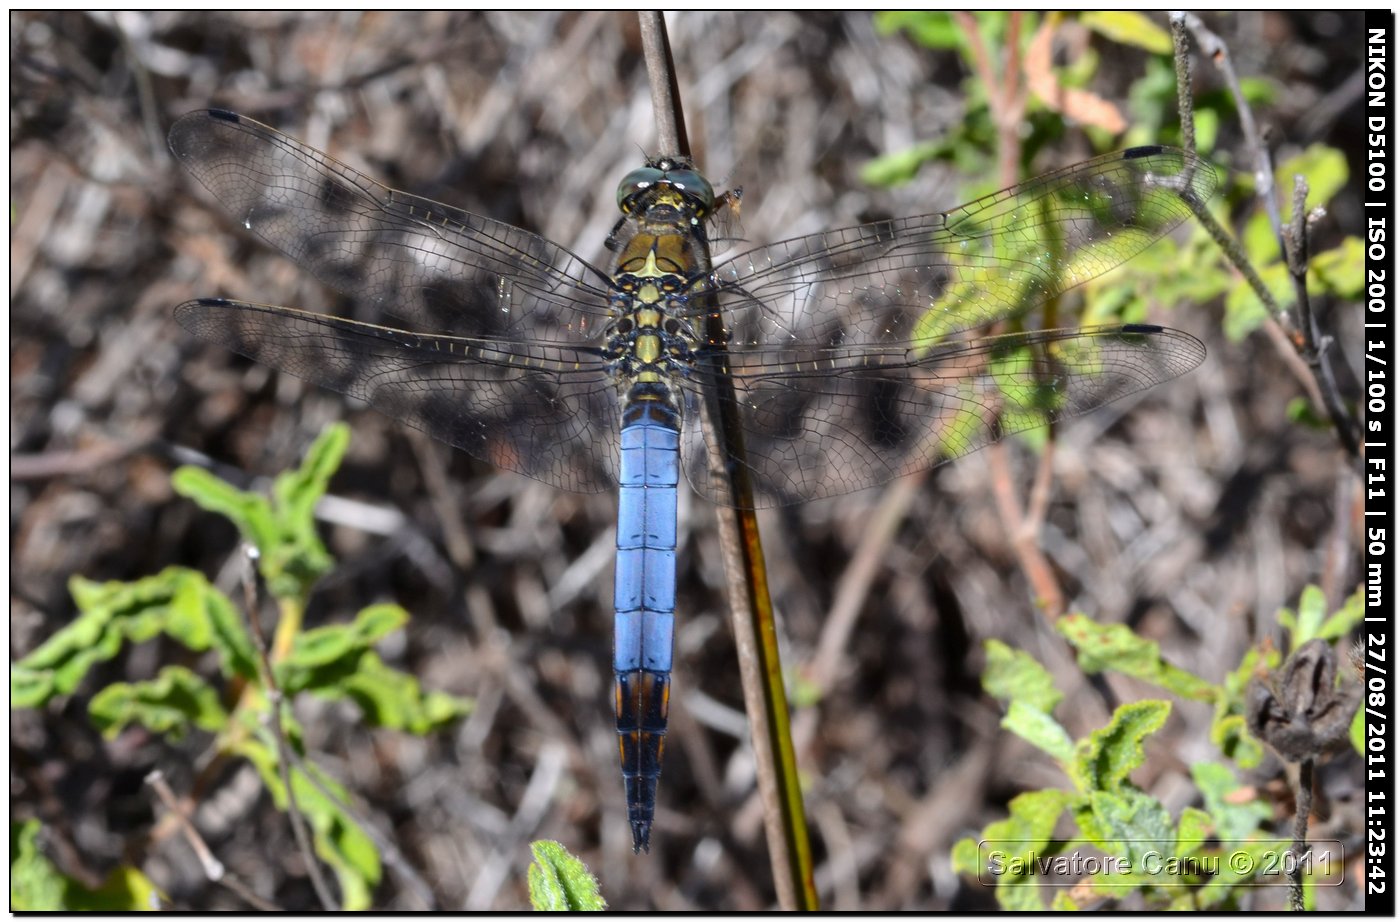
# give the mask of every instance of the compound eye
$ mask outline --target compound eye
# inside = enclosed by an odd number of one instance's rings
[[[652,187],[659,182],[663,181],[667,174],[660,170],[653,167],[645,167],[634,170],[625,176],[618,188],[618,207],[625,213],[630,213],[632,200],[642,192]]]
[[[710,183],[698,171],[681,169],[668,171],[664,175],[667,183],[700,203],[702,212],[709,212],[714,206],[714,192]]]

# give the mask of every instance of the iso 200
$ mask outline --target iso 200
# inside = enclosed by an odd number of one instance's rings
[[[1301,854],[1290,848],[1274,851],[1266,851],[1257,856],[1258,877],[1301,875],[1317,878],[1327,878],[1340,869],[1335,866],[1335,856],[1330,849],[1320,850],[1310,849]]]

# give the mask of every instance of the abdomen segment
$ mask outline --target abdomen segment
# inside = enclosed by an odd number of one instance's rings
[[[615,704],[620,757],[635,851],[647,850],[667,721],[675,598],[676,509],[679,468],[679,416],[664,400],[652,397],[634,402],[625,409],[621,434],[620,493],[617,560],[615,582]]]

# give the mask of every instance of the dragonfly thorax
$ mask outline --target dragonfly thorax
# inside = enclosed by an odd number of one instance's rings
[[[636,383],[660,383],[668,381],[677,374],[684,375],[691,364],[697,341],[691,323],[673,312],[677,306],[675,293],[668,293],[653,279],[621,275],[618,280],[619,289],[612,302],[618,315],[609,327],[606,350],[611,368],[622,393]]]
[[[666,171],[656,164],[630,174],[618,193],[627,213],[613,235],[612,293],[610,304],[614,318],[609,326],[606,353],[622,394],[635,383],[663,383],[687,371],[699,342],[688,318],[696,312],[689,307],[689,293],[710,268],[707,244],[700,218],[703,201],[681,182],[693,183],[693,171]],[[628,195],[627,188],[648,184]]]

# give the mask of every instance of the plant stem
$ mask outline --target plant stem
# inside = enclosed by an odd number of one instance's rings
[[[751,730],[759,790],[764,806],[765,826],[779,903],[786,911],[818,909],[810,846],[805,819],[762,549],[747,466],[733,461],[745,457],[732,382],[718,375],[717,386],[705,395],[703,410],[712,473],[731,505],[716,507],[741,678]],[[653,11],[639,14],[661,152],[687,158],[690,154],[676,76],[662,15]],[[718,310],[709,310],[706,334],[711,349],[728,340]]]
[[[1292,859],[1286,869],[1289,889],[1289,910],[1300,912],[1304,910],[1303,873],[1303,859],[1308,851],[1307,840],[1308,824],[1312,806],[1312,795],[1314,760],[1306,757],[1299,765],[1297,794],[1295,800],[1294,838],[1290,852]]]

